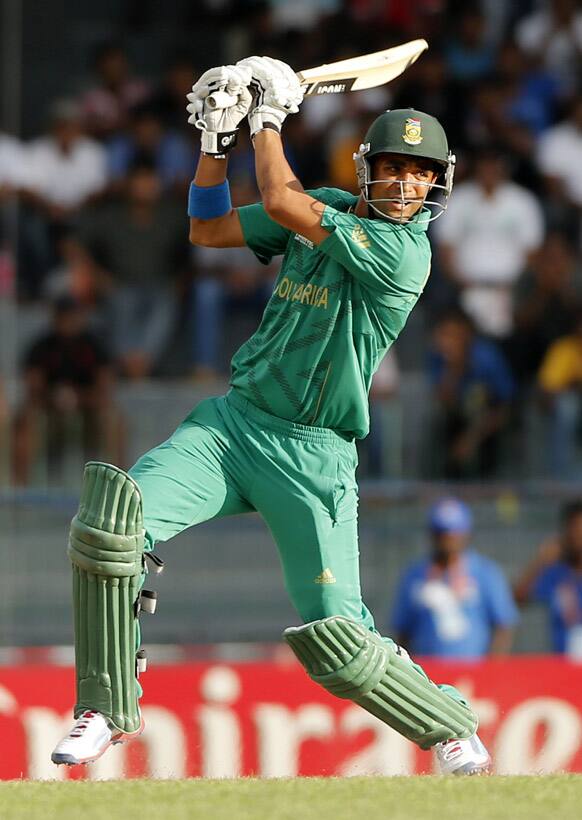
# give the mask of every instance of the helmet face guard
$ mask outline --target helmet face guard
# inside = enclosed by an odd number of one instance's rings
[[[433,221],[444,213],[448,205],[448,201],[452,191],[456,159],[455,155],[448,151],[446,163],[432,160],[443,168],[436,179],[444,177],[442,182],[415,182],[414,187],[426,187],[426,193],[423,199],[406,197],[404,193],[406,185],[410,184],[406,180],[396,179],[371,179],[370,142],[359,145],[359,150],[352,156],[355,162],[358,185],[364,200],[371,209],[380,217],[389,221],[402,224],[413,221],[423,224]],[[395,217],[387,215],[378,207],[379,203],[390,202],[400,204],[402,209],[413,201],[417,201],[428,207],[430,215],[420,209],[413,215],[409,217]],[[369,188],[371,184],[380,182],[399,186],[399,196],[377,198],[371,198]],[[376,151],[372,156],[390,152],[389,147],[384,151]],[[419,156],[399,151],[403,156]],[[428,198],[434,190],[436,191],[436,198]]]

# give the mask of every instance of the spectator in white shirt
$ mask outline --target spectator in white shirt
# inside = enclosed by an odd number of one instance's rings
[[[24,152],[23,147],[19,140],[5,133],[0,132],[0,201],[8,195],[13,193],[26,186],[30,176],[27,169],[27,165]]]
[[[502,156],[493,149],[484,149],[477,155],[473,177],[456,187],[447,212],[447,218],[435,224],[440,263],[444,273],[458,285],[460,302],[480,333],[504,341],[513,331],[514,286],[526,268],[531,255],[538,249],[544,238],[544,226],[541,208],[532,193],[508,179],[506,163]]]
[[[544,6],[520,20],[516,28],[515,37],[520,48],[529,56],[541,60],[545,68],[549,70],[559,82],[563,93],[567,94],[575,91],[582,64],[582,13],[576,0],[549,0]]]
[[[59,248],[60,240],[75,225],[81,207],[104,190],[107,180],[107,163],[105,151],[101,145],[83,133],[79,106],[73,100],[61,99],[54,103],[50,111],[50,126],[47,134],[31,142],[26,149],[27,181],[25,186],[22,228],[26,249],[19,278],[19,285],[27,297],[36,298],[42,289],[42,282],[48,271],[60,262]]]
[[[580,216],[576,211],[582,207],[582,98],[578,97],[573,101],[568,116],[565,120],[550,128],[544,133],[538,144],[537,159],[538,166],[544,178],[546,197],[545,203],[550,221],[553,227],[565,230],[574,235],[578,232]]]
[[[49,134],[35,140],[29,145],[27,158],[31,174],[31,188],[37,203],[43,208],[50,219],[60,221],[79,208],[91,197],[101,192],[107,182],[107,167],[105,151],[101,145],[83,134],[80,108],[73,100],[60,99],[51,108],[51,122]]]
[[[45,243],[39,239],[33,220],[29,219],[29,214],[21,209],[17,212],[16,204],[20,194],[30,186],[31,174],[24,147],[20,141],[11,135],[0,132],[0,297],[16,285],[19,297],[26,298],[38,294],[38,283],[46,256],[42,250]],[[20,218],[14,219],[18,212]]]

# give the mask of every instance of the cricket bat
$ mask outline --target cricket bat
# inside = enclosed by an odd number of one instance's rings
[[[418,59],[421,53],[429,47],[425,39],[417,39],[385,50],[300,71],[297,76],[306,96],[361,90],[382,85],[396,78]],[[236,98],[222,91],[217,91],[207,97],[209,107],[228,107],[236,102]]]

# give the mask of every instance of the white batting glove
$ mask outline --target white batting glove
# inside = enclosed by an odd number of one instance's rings
[[[237,63],[237,67],[249,69],[252,73],[250,88],[253,93],[253,101],[248,115],[251,137],[264,128],[272,128],[280,132],[283,123],[287,115],[291,113],[297,113],[304,95],[297,76],[290,66],[279,60],[268,57],[253,56],[242,60]]]
[[[189,103],[186,108],[189,113],[188,122],[201,130],[201,151],[214,156],[223,156],[236,145],[238,126],[249,110],[252,100],[248,87],[251,80],[251,69],[230,65],[210,69],[205,72],[193,86],[192,91],[187,96]],[[216,96],[231,100],[225,105],[209,105],[207,101],[208,96],[217,92],[224,92]]]

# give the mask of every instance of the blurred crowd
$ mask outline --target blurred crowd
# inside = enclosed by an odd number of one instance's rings
[[[443,497],[433,504],[427,515],[427,549],[424,556],[405,567],[398,581],[386,623],[387,631],[413,655],[476,660],[488,656],[500,656],[510,653],[520,615],[519,608],[534,604],[545,610],[549,646],[554,653],[565,655],[577,662],[582,662],[582,502],[579,498],[564,503],[560,510],[557,531],[542,542],[528,564],[520,569],[512,584],[507,579],[504,567],[473,546],[475,527],[472,510],[466,503],[456,497]]]
[[[64,420],[71,411],[80,419],[84,451],[123,464],[124,421],[114,401],[116,382],[170,376],[201,381],[227,374],[229,355],[260,316],[277,269],[261,266],[247,249],[212,250],[188,246],[186,192],[197,162],[199,133],[186,124],[185,97],[196,77],[214,62],[232,62],[251,53],[275,55],[300,68],[384,48],[422,35],[431,47],[398,81],[370,91],[305,99],[300,115],[288,118],[284,135],[287,156],[306,188],[337,186],[357,193],[352,155],[372,119],[385,108],[414,107],[439,117],[458,159],[456,184],[447,214],[432,226],[433,270],[415,326],[427,355],[412,364],[423,371],[430,398],[423,471],[428,479],[495,479],[509,459],[518,458],[527,418],[533,408],[539,418],[544,475],[564,481],[582,476],[582,5],[575,0],[484,0],[480,3],[439,0],[330,0],[250,2],[200,0],[184,19],[184,29],[201,24],[208,47],[203,60],[196,49],[172,48],[164,72],[148,70],[146,54],[138,71],[122,38],[96,44],[83,84],[62,76],[62,95],[42,102],[45,130],[26,139],[0,131],[0,300],[12,294],[23,311],[42,304],[48,315],[47,327],[19,351],[23,393],[9,415],[0,384],[0,428],[13,430],[13,481],[27,484],[40,435],[47,432],[56,456],[62,448]],[[244,130],[228,167],[234,205],[256,200],[252,147]],[[396,400],[408,368],[397,347],[379,373],[372,392],[372,417]],[[377,422],[364,458],[369,474],[385,475],[388,428]],[[148,26],[145,3],[132,25]]]

